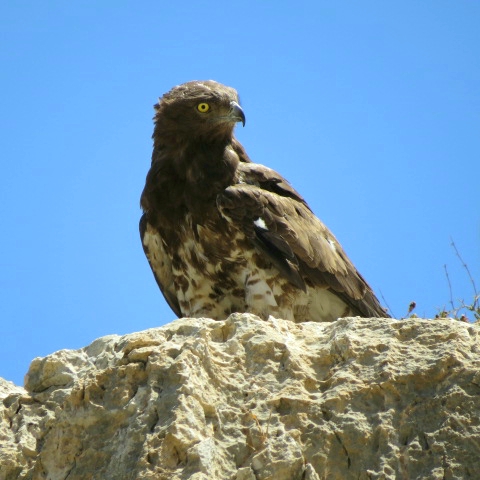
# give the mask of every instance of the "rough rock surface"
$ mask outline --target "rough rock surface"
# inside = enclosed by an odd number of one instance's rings
[[[224,322],[205,319],[181,319],[163,327],[132,334],[100,338],[87,347],[76,351],[63,350],[33,361],[27,375],[25,390],[5,381],[0,382],[0,479],[98,480],[177,479],[209,480],[432,479],[480,479],[480,328],[451,320],[408,320],[344,318],[332,323],[295,323],[273,319],[263,321],[251,315],[234,314]]]

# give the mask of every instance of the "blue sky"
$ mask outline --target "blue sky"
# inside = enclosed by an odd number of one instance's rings
[[[0,137],[1,187],[0,287],[1,323],[0,376],[21,385],[31,359],[65,348],[81,348],[102,335],[128,333],[165,324],[175,318],[158,290],[145,259],[138,236],[139,198],[150,162],[153,103],[174,85],[195,79],[214,79],[238,89],[248,122],[236,132],[253,161],[270,166],[285,176],[338,238],[356,266],[397,317],[404,316],[411,300],[417,301],[417,314],[432,317],[450,300],[444,265],[448,267],[454,298],[472,299],[472,287],[450,244],[452,237],[480,287],[480,3],[472,0],[381,1],[227,2],[102,1],[67,2],[3,2],[0,8]]]

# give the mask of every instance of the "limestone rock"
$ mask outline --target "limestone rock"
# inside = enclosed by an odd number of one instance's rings
[[[26,377],[25,390],[5,381],[0,382],[0,480],[27,479],[114,480],[200,480],[441,479],[479,478],[480,440],[480,328],[451,320],[408,320],[344,318],[332,323],[296,323],[270,318],[267,322],[247,314],[234,314],[223,322],[206,319],[180,319],[166,326],[132,334],[102,338],[78,351],[63,350],[33,361]]]

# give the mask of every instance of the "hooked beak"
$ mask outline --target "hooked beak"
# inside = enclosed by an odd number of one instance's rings
[[[232,121],[239,122],[241,121],[243,126],[245,126],[245,122],[246,120],[245,115],[242,109],[238,103],[234,101],[230,102],[230,108],[229,117]]]

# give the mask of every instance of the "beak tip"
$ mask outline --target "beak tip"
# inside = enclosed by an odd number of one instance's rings
[[[236,102],[232,101],[230,105],[231,105],[232,112],[235,114],[237,121],[242,122],[242,126],[244,127],[246,122],[245,114],[244,114],[243,110],[240,105]]]

